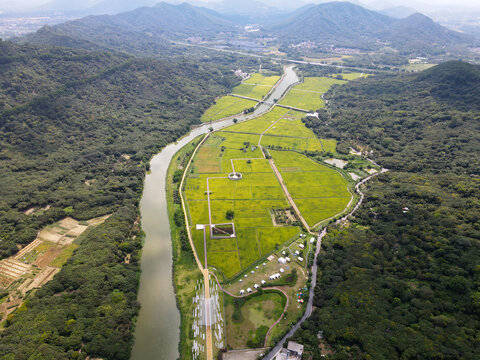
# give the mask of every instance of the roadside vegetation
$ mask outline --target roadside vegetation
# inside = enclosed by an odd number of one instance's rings
[[[203,279],[202,274],[197,265],[187,236],[179,192],[180,177],[176,174],[183,174],[183,171],[191,156],[197,143],[201,140],[201,135],[179,150],[173,157],[168,169],[166,181],[167,204],[170,222],[171,235],[173,251],[173,259],[174,267],[173,272],[176,297],[181,316],[180,339],[179,347],[180,359],[190,359],[193,338],[192,331],[193,318],[191,315],[195,306],[192,302],[192,298],[196,295],[195,286],[198,279]]]

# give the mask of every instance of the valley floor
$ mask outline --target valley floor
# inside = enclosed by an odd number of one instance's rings
[[[178,192],[182,203],[175,206],[174,227],[184,223],[178,220],[178,211],[185,210],[185,224],[197,264],[203,275],[186,300],[181,300],[182,322],[190,324],[190,330],[182,328],[182,337],[189,333],[188,339],[182,338],[182,357],[186,354],[194,354],[194,359],[203,359],[224,350],[268,347],[274,345],[304,313],[308,299],[313,261],[316,248],[318,231],[352,209],[358,199],[353,192],[356,183],[367,176],[370,163],[365,162],[365,168],[348,172],[341,168],[347,164],[336,151],[336,141],[331,139],[319,139],[302,122],[305,113],[273,105],[270,111],[253,119],[210,133],[197,145],[193,157],[186,166],[176,168],[184,173]],[[306,78],[304,82],[294,87],[279,102],[293,107],[317,109],[326,106],[321,96],[333,85],[347,82],[331,78]],[[234,98],[228,96],[219,100],[208,112],[220,114],[219,105]],[[178,288],[183,286],[179,281],[181,267],[175,270]],[[255,83],[270,79],[256,74]],[[361,74],[349,74],[348,78],[358,78]],[[246,80],[241,86],[249,86]]]

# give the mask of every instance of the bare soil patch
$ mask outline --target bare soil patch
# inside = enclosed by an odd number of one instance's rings
[[[330,158],[332,159],[325,159],[324,162],[326,163],[342,169],[348,164],[348,162],[340,159],[336,159]]]
[[[46,267],[53,262],[53,260],[61,254],[63,249],[61,246],[53,246],[50,248],[33,263],[41,269],[45,268]]]
[[[256,349],[254,350],[248,349],[244,350],[239,350],[229,351],[226,353],[224,353],[222,359],[225,360],[257,360],[260,355],[265,354],[267,349]]]

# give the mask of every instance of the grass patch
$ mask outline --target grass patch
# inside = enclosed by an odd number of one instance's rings
[[[58,257],[51,263],[51,266],[61,268],[68,260],[73,254],[73,252],[77,249],[79,245],[77,244],[72,244],[63,249],[62,251]]]
[[[265,291],[261,293],[256,293],[241,299],[237,299],[226,295],[226,305],[227,343],[230,348],[235,349],[241,349],[246,345],[251,348],[263,347],[266,334],[269,328],[282,314],[285,304],[286,299],[281,293],[274,291]]]

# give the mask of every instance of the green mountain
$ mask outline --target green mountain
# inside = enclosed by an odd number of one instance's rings
[[[480,67],[460,62],[447,62],[417,75],[373,77],[349,83],[328,94],[330,108],[323,116],[329,124],[312,119],[306,122],[320,137],[334,137],[340,141],[338,149],[348,153],[350,145],[371,152],[371,157],[390,171],[370,181],[363,189],[365,199],[355,216],[349,219],[348,227],[334,226],[322,244],[323,253],[319,260],[319,275],[314,303],[317,309],[313,316],[294,337],[306,346],[305,351],[320,359],[320,352],[316,336],[320,330],[334,352],[333,359],[357,358],[390,359],[459,359],[477,359],[480,343],[477,335],[480,324],[480,141]]]
[[[236,26],[213,11],[208,9],[191,6],[187,3],[173,5],[163,2],[151,7],[142,7],[132,11],[114,15],[90,16],[50,27],[46,26],[35,33],[19,39],[18,42],[23,43],[70,46],[91,50],[105,49],[143,55],[157,55],[169,51],[171,47],[167,39],[184,39],[191,36],[199,36],[205,38],[213,38],[220,34],[237,32]]]
[[[305,41],[312,41],[322,46],[334,46],[373,49],[386,46],[390,46],[403,52],[420,51],[444,51],[449,48],[473,43],[473,38],[447,29],[421,14],[414,14],[404,19],[395,19],[379,13],[348,2],[331,2],[307,8],[303,11],[280,23],[265,28],[264,32],[275,36],[282,42],[287,44]]]
[[[451,61],[444,63],[425,71],[418,76],[417,80],[421,86],[424,85],[428,87],[432,96],[439,101],[450,104],[454,107],[463,109],[466,111],[473,110],[480,111],[480,78],[480,66],[462,62]]]
[[[407,51],[410,49],[422,50],[428,53],[441,53],[463,45],[468,45],[474,42],[473,37],[448,29],[435,22],[431,19],[424,15],[417,13],[406,18],[395,21],[383,39],[392,43],[397,48],[403,51]]]
[[[309,7],[308,6],[305,10],[282,22],[271,26],[265,29],[266,32],[274,35],[283,42],[292,42],[313,41],[324,44],[330,44],[334,43],[343,46],[359,47],[366,46],[376,42],[377,38],[376,33],[387,30],[391,20],[389,17],[353,4],[345,2],[332,2]]]
[[[0,42],[0,105],[0,258],[8,257],[33,240],[41,228],[68,216],[83,220],[106,214],[113,214],[107,221],[87,234],[69,261],[55,277],[37,292],[27,292],[23,306],[9,317],[0,334],[0,357],[20,359],[63,359],[77,357],[81,348],[81,358],[128,359],[133,339],[133,321],[138,312],[137,296],[140,251],[142,244],[141,230],[135,224],[146,171],[150,158],[164,146],[186,133],[192,124],[199,123],[201,115],[214,101],[216,97],[229,91],[237,81],[230,71],[217,66],[185,62],[169,62],[133,58],[128,56],[61,48],[16,45],[9,42]],[[29,215],[24,211],[32,208],[39,210]],[[0,287],[0,299],[7,295]],[[129,264],[124,261],[128,253],[131,258]]]

